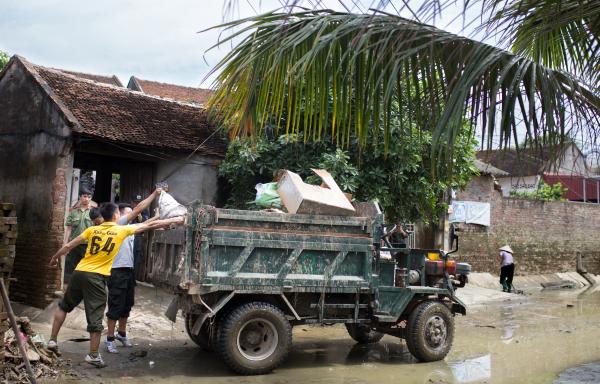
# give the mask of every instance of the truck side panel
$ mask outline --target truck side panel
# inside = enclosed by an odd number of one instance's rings
[[[178,235],[166,233],[175,231],[158,231],[153,241],[152,253],[153,263],[152,279],[164,285],[179,284],[193,288],[195,293],[200,294],[222,290],[306,292],[353,292],[371,290],[373,251],[373,219],[361,217],[342,217],[315,215],[293,215],[278,213],[221,209],[205,206],[194,205],[190,208],[189,221],[185,230],[178,230]]]

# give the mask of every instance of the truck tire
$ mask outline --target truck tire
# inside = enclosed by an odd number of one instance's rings
[[[364,344],[377,343],[383,338],[384,334],[380,332],[371,329],[368,325],[350,323],[346,323],[345,325],[348,332],[352,339],[353,339],[360,344]]]
[[[219,327],[216,348],[226,364],[235,372],[246,375],[253,375],[269,373],[282,363],[287,358],[292,342],[292,328],[284,313],[278,308],[269,303],[259,302],[251,302],[240,306],[232,310],[223,320]]]
[[[214,351],[214,347],[216,335],[216,330],[213,330],[212,339],[211,336],[210,330],[208,322],[211,320],[207,319],[203,325],[198,335],[193,334],[191,330],[192,330],[194,324],[199,315],[189,313],[191,314],[186,314],[185,321],[185,328],[188,335],[191,340],[205,351],[210,352]]]
[[[454,333],[454,318],[451,312],[446,305],[438,301],[429,300],[421,303],[413,310],[409,316],[407,326],[406,340],[408,348],[412,355],[420,361],[425,362],[438,361],[444,359],[450,350],[452,345]]]

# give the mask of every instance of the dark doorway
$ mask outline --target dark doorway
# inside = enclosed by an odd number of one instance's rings
[[[73,167],[88,171],[95,170],[95,184],[93,194],[93,200],[99,203],[108,201],[127,202],[131,202],[136,195],[148,196],[152,192],[155,181],[155,164],[151,162],[135,160],[120,157],[116,157],[84,152],[76,152]]]

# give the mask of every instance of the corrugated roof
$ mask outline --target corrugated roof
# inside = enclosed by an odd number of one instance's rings
[[[188,103],[201,104],[205,104],[213,93],[213,91],[209,89],[196,88],[145,80],[132,76],[127,87],[134,90],[138,90],[146,94],[152,95]]]
[[[592,179],[581,176],[562,175],[550,174],[544,174],[542,178],[546,184],[553,185],[559,182],[568,189],[564,197],[569,200],[578,201],[591,201],[589,200],[597,201],[600,184],[599,179]],[[584,187],[585,189],[585,197],[584,194]]]
[[[226,144],[220,133],[215,133],[216,128],[207,121],[206,111],[199,106],[170,101],[136,92],[125,88],[103,84],[59,71],[32,64],[23,58],[16,58],[28,69],[59,106],[67,118],[73,125],[73,131],[81,135],[123,143],[141,145],[149,147],[192,151],[205,141],[196,153],[201,154],[224,156]]]

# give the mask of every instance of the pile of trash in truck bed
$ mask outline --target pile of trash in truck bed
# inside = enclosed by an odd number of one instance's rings
[[[288,170],[280,170],[274,182],[256,185],[257,194],[254,203],[259,207],[276,211],[282,209],[292,214],[310,214],[344,216],[356,216],[356,210],[351,201],[352,196],[343,192],[328,171],[320,169],[312,169],[322,180],[321,187],[305,183],[299,175]]]

